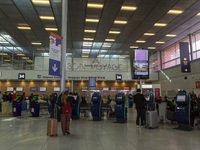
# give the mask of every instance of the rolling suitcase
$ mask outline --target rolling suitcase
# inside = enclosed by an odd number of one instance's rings
[[[27,102],[22,102],[22,110],[27,110]]]
[[[158,128],[158,116],[157,111],[147,111],[146,114],[146,124],[145,128],[151,129],[156,128]]]
[[[52,136],[57,136],[57,119],[48,119],[47,128],[47,135]]]

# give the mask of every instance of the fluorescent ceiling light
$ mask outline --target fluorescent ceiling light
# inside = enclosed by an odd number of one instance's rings
[[[31,28],[29,27],[25,27],[19,26],[16,28],[23,30],[31,30]]]
[[[103,8],[103,4],[97,4],[93,3],[89,3],[88,2],[87,7],[92,8]]]
[[[42,45],[42,43],[38,43],[34,42],[30,44],[34,45]]]
[[[200,13],[198,13],[197,16],[200,16]]]
[[[12,60],[3,60],[6,62],[10,62]]]
[[[56,28],[45,28],[45,30],[50,31],[58,31],[58,29]]]
[[[99,19],[87,19],[84,21],[89,22],[99,22]]]
[[[90,52],[90,50],[88,49],[83,49],[82,52]]]
[[[25,60],[28,62],[33,62],[33,60]]]
[[[94,38],[82,38],[85,40],[89,40],[90,41],[94,40]]]
[[[120,34],[120,31],[109,31],[109,34]]]
[[[121,10],[133,11],[137,9],[137,7],[133,6],[123,6],[122,5]]]
[[[176,37],[176,35],[174,34],[167,34],[166,37]]]
[[[116,20],[115,19],[114,24],[127,24],[127,21]]]
[[[9,54],[5,53],[1,53],[0,51],[0,55],[1,55],[5,56]]]
[[[84,32],[91,33],[96,33],[96,30],[84,30]]]
[[[137,40],[136,43],[145,43],[146,41],[141,40]]]
[[[2,35],[3,37],[7,39],[11,39],[12,37],[9,35]]]
[[[92,52],[99,52],[99,50],[92,50]]]
[[[101,58],[105,56],[106,55],[99,55],[96,57],[101,57]]]
[[[107,52],[107,50],[102,50],[99,52],[103,53]]]
[[[52,16],[40,16],[40,19],[47,20],[54,20],[54,17]]]
[[[30,26],[28,24],[24,23],[18,23],[19,26]]]
[[[0,41],[0,44],[8,44],[10,42],[4,41]]]
[[[181,10],[170,10],[169,9],[168,14],[180,14],[184,12]]]
[[[164,44],[166,42],[162,41],[157,41],[156,44]]]
[[[50,0],[32,0],[32,3],[37,4],[46,4],[44,5],[49,4],[50,4],[49,1]]]
[[[140,48],[137,46],[130,46],[130,48]]]
[[[111,57],[115,58],[119,57],[119,55],[114,55]]]
[[[49,53],[42,53],[42,56],[49,56]]]
[[[148,47],[148,49],[156,49],[156,47]]]
[[[154,36],[156,34],[154,33],[144,33],[145,36]]]
[[[92,44],[83,44],[83,46],[88,47],[92,46]]]
[[[90,57],[87,55],[82,55],[83,59],[84,58]]]
[[[90,52],[89,51],[85,52],[87,51],[82,51],[83,54],[89,54]]]
[[[111,47],[111,45],[102,45],[102,47]]]
[[[155,23],[154,26],[156,26],[163,27],[167,25],[168,24],[162,23]]]
[[[46,50],[43,48],[37,48],[37,50]]]
[[[22,59],[26,60],[30,58],[28,57],[21,57],[21,59]]]
[[[19,53],[15,55],[19,56],[25,56],[25,54]]]
[[[105,39],[105,41],[109,41],[112,42],[116,40],[114,39]]]

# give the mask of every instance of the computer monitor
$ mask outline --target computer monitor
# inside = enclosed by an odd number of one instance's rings
[[[177,102],[185,102],[186,98],[186,95],[178,95],[177,98]]]

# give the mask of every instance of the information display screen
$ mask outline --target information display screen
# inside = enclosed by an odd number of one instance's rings
[[[40,91],[46,91],[46,87],[40,87]]]
[[[90,77],[89,79],[89,83],[90,87],[96,87],[96,78],[94,77]]]
[[[185,102],[186,96],[184,95],[178,95],[177,98],[177,102]]]
[[[60,87],[54,87],[54,91],[59,92],[60,91]]]
[[[7,91],[13,91],[13,87],[7,87]]]
[[[149,57],[148,50],[139,49],[135,49],[134,51],[133,70],[133,79],[148,79],[149,77]]]
[[[83,87],[82,86],[81,91],[88,91],[88,88],[87,87]]]
[[[16,91],[23,91],[23,87],[16,87]]]
[[[33,91],[38,91],[38,88],[36,87],[32,87],[31,86],[30,91],[35,92]]]

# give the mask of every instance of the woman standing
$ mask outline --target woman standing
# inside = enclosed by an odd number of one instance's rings
[[[69,93],[66,91],[65,90],[64,94],[63,94],[61,99],[62,103],[62,107],[61,122],[61,126],[63,134],[64,136],[67,132],[67,134],[70,134],[69,129],[70,124],[71,112],[71,108],[73,104],[72,100],[74,99],[72,99],[73,97],[67,94]]]

